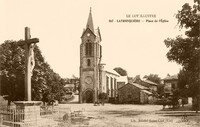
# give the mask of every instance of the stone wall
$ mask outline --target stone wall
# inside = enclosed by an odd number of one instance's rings
[[[119,103],[123,103],[121,104],[125,103],[134,104],[139,104],[140,102],[140,89],[131,84],[126,84],[126,85],[122,87],[118,90],[119,98]]]

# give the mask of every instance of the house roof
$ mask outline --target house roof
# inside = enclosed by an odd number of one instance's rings
[[[171,75],[173,76],[168,76],[162,80],[178,80],[178,75]]]
[[[140,89],[144,90],[148,89],[148,88],[139,84],[135,83],[128,83],[123,86],[118,89],[124,88],[123,87],[128,85],[132,85]]]
[[[153,95],[152,94],[150,91],[145,90],[140,90],[143,92],[149,95]]]
[[[150,89],[146,87],[136,83],[129,83],[141,89]]]
[[[153,82],[149,80],[142,80],[145,82],[151,85],[159,86],[158,85],[158,84]]]

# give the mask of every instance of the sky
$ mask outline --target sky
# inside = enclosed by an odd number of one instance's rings
[[[92,12],[94,27],[95,28],[99,27],[101,32],[103,52],[102,61],[106,64],[107,68],[121,67],[128,71],[128,76],[133,77],[140,74],[141,76],[152,74],[157,74],[162,78],[166,77],[167,74],[173,75],[178,73],[181,68],[182,67],[174,62],[169,62],[165,54],[169,51],[164,44],[164,40],[168,38],[174,38],[178,35],[184,34],[184,30],[181,30],[177,24],[178,20],[174,17],[181,8],[184,3],[192,2],[194,0],[141,0],[143,1],[135,0],[54,0],[0,0],[0,44],[7,40],[15,40],[24,39],[24,27],[30,27],[32,38],[39,38],[40,42],[37,44],[41,50],[42,54],[47,62],[50,64],[51,68],[63,78],[69,78],[73,75],[79,77],[80,53],[81,35],[86,25],[89,13],[90,7],[92,8]],[[118,22],[122,19],[140,20],[140,22]],[[160,19],[168,22],[159,22]],[[144,17],[146,16],[151,15],[155,17]],[[108,22],[112,20],[115,22]],[[151,20],[155,22],[148,22]],[[126,17],[130,15],[132,17]]]

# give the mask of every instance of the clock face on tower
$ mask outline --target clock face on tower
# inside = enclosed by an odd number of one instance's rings
[[[90,84],[94,81],[92,81],[92,77],[88,76],[87,76],[84,81],[85,81],[86,84]]]
[[[90,33],[87,33],[88,38],[90,35]]]

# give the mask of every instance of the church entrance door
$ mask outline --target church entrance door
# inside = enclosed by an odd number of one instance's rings
[[[93,103],[93,92],[91,90],[87,90],[85,93],[85,99],[86,103]]]

